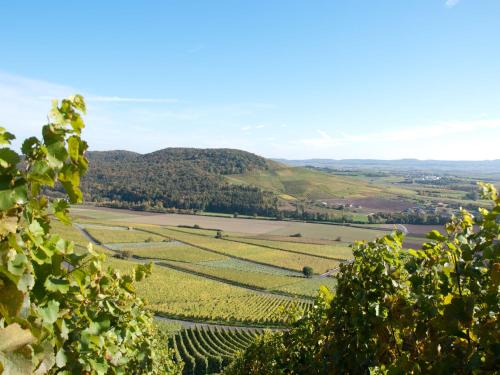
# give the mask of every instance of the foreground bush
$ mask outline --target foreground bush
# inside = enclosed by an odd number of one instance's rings
[[[75,248],[73,243],[50,233],[51,228],[49,210],[62,222],[69,224],[68,205],[82,200],[82,194],[79,188],[80,178],[85,172],[88,164],[84,154],[88,146],[79,136],[84,125],[80,113],[86,112],[83,97],[76,96],[55,104],[50,114],[50,123],[42,128],[43,139],[29,138],[22,145],[22,157],[8,147],[0,148],[0,374],[159,374],[180,372],[181,368],[173,362],[171,353],[154,326],[152,316],[144,310],[143,302],[136,297],[133,284],[151,272],[148,266],[139,266],[133,275],[122,275],[112,270],[104,270],[102,263],[104,256],[93,251],[91,247],[84,249]],[[68,199],[58,199],[50,203],[43,193],[44,188],[53,187],[58,181],[67,193]],[[0,127],[0,144],[8,145],[14,136]]]
[[[395,233],[371,242],[356,243],[353,250],[355,261],[342,266],[337,278],[335,296],[325,288],[321,290],[314,309],[306,316],[297,321],[290,331],[262,336],[226,370],[226,374],[340,374],[387,373],[396,374],[411,373],[442,374],[499,373],[500,369],[499,285],[500,280],[500,200],[494,186],[485,184],[482,188],[484,197],[492,202],[492,210],[482,209],[477,217],[464,210],[446,226],[446,236],[434,231],[428,235],[429,241],[418,250],[405,251],[402,247],[403,234]]]

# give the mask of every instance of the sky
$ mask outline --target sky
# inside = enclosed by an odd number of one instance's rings
[[[53,99],[79,93],[85,96],[88,107],[84,136],[92,150],[124,149],[144,153],[168,147],[238,148],[268,157],[293,159],[322,158],[340,159],[357,158],[393,159],[406,158],[454,160],[500,159],[500,0],[302,0],[94,1],[0,1],[0,124],[17,135],[16,148],[24,138],[39,134]]]

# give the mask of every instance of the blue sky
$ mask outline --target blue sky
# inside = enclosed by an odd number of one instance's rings
[[[354,158],[487,159],[500,158],[500,0],[447,0],[241,1],[53,1],[0,1],[0,123],[22,139],[36,133],[45,120],[51,99],[81,92],[87,98],[89,110],[85,135],[93,150],[124,149],[145,152],[172,146],[240,148],[269,157],[300,158]]]

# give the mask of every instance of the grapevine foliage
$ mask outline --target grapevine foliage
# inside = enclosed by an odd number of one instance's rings
[[[69,204],[81,201],[80,179],[89,166],[84,154],[88,144],[80,138],[84,123],[81,116],[86,110],[83,98],[77,95],[59,102],[54,101],[49,117],[49,123],[42,128],[42,139],[30,138],[23,143],[20,155],[8,147],[14,135],[0,128],[0,159],[0,374],[153,374],[178,373],[182,367],[173,362],[171,354],[155,327],[151,314],[144,311],[144,303],[135,296],[134,283],[149,275],[151,266],[138,266],[133,275],[122,275],[103,266],[104,255],[96,253],[89,244],[88,249],[76,248],[72,242],[51,233],[51,213],[67,225],[71,223],[68,213]],[[69,198],[49,201],[42,189],[54,187],[59,182]]]
[[[482,183],[483,196],[491,202],[491,210],[481,209],[476,217],[464,209],[446,225],[446,235],[435,231],[429,233],[427,242],[419,250],[403,250],[403,235],[397,232],[371,242],[357,242],[353,249],[355,259],[352,263],[343,265],[337,277],[335,295],[323,287],[314,308],[298,321],[290,331],[262,336],[226,370],[226,374],[401,374],[405,373],[426,374],[476,374],[500,372],[500,199],[493,185]]]

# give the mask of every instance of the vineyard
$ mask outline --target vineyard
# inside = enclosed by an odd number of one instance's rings
[[[238,286],[290,295],[314,297],[320,284],[333,287],[333,278],[308,280],[299,272],[304,265],[315,267],[319,263],[327,270],[338,266],[340,258],[327,258],[321,255],[307,255],[308,251],[329,253],[339,257],[345,254],[345,248],[337,245],[300,244],[281,241],[268,241],[245,238],[241,241],[231,241],[209,237],[206,233],[196,234],[187,231],[161,227],[139,227],[135,229],[128,227],[81,224],[80,226],[94,239],[108,248],[141,259],[147,259],[155,261],[162,266]],[[283,266],[283,259],[297,262],[301,257],[306,259],[292,269]],[[127,240],[132,242],[116,242],[121,240]],[[277,247],[271,249],[269,244]]]
[[[236,353],[245,349],[255,338],[259,331],[240,329],[229,329],[214,326],[216,327],[195,327],[182,330],[170,337],[169,342],[170,346],[174,348],[177,361],[182,360],[184,364],[183,374],[188,375],[196,375],[218,373],[233,359]]]
[[[264,328],[285,328],[293,315],[302,315],[312,307],[312,299],[322,284],[334,288],[334,279],[329,277],[319,277],[318,274],[336,267],[345,259],[350,258],[349,248],[343,243],[332,241],[307,242],[304,238],[298,241],[292,238],[265,236],[261,238],[240,233],[224,232],[222,238],[217,238],[217,230],[185,227],[173,227],[122,222],[119,216],[106,216],[86,212],[86,216],[78,218],[73,226],[67,226],[55,221],[53,227],[54,231],[73,239],[77,248],[83,248],[91,240],[98,251],[108,254],[105,264],[124,273],[130,273],[137,263],[152,262],[154,266],[150,277],[136,284],[137,295],[145,300],[147,308],[158,317],[158,325],[168,336],[170,345],[174,350],[177,361],[184,361],[184,374],[200,374],[219,373],[234,357],[237,352],[246,348]],[[305,277],[301,270],[305,266],[313,267],[316,274],[309,278]],[[169,327],[162,318],[179,323]]]
[[[320,272],[322,272],[338,266],[339,260],[327,259],[311,255],[294,253],[284,250],[273,249],[246,243],[235,242],[180,232],[165,228],[157,227],[158,228],[148,229],[148,232],[162,235],[168,238],[174,239],[185,243],[194,246],[221,254],[243,259],[296,271],[301,271],[305,264]]]
[[[184,319],[211,322],[224,322],[233,324],[268,325],[275,326],[284,324],[287,318],[286,311],[298,308],[304,310],[310,307],[310,301],[262,293],[224,283],[197,275],[182,272],[156,265],[153,269],[151,277],[138,284],[138,294],[146,299],[149,308],[159,315]],[[115,268],[128,272],[133,269],[134,262],[116,259],[108,258],[107,263]]]

